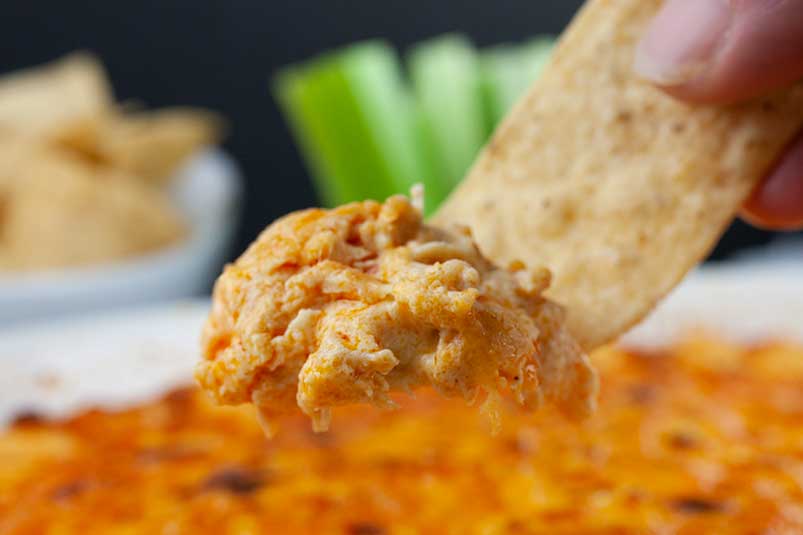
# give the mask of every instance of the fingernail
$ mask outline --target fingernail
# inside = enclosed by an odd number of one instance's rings
[[[701,76],[711,64],[731,21],[731,11],[728,0],[668,0],[652,22],[637,48],[634,68],[639,75],[662,86],[677,86]]]

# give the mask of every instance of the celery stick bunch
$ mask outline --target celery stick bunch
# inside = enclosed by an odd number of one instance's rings
[[[408,51],[404,66],[395,49],[383,41],[360,42],[284,68],[274,77],[274,93],[308,168],[320,200],[327,207],[367,198],[381,200],[394,193],[407,193],[414,183],[424,183],[427,212],[431,213],[461,179],[496,125],[535,79],[548,59],[554,40],[544,36],[525,43],[498,45],[479,52],[464,36],[449,34],[417,44]]]

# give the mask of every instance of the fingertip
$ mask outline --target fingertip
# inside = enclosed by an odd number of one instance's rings
[[[729,88],[723,89],[717,86],[707,84],[702,80],[699,80],[675,86],[659,86],[664,92],[677,99],[694,104],[707,105],[728,105],[739,101],[744,98],[742,93]]]
[[[796,230],[803,229],[803,136],[799,136],[788,151],[784,154],[767,177],[756,189],[744,205],[742,213],[742,218],[749,223],[757,227],[775,230]]]
[[[739,218],[749,225],[759,229],[771,231],[794,231],[800,228],[793,223],[787,220],[780,219],[773,213],[759,206],[752,206],[746,203],[739,214]]]
[[[803,2],[781,2],[777,0],[738,1],[734,0],[667,0],[649,26],[636,49],[634,65],[635,72],[676,98],[699,104],[728,104],[755,97],[798,80],[803,73]]]
[[[689,86],[691,82],[701,77],[709,67],[732,20],[732,12],[728,3],[722,0],[667,0],[651,22],[636,48],[634,63],[635,72],[644,78],[663,88],[669,89]]]

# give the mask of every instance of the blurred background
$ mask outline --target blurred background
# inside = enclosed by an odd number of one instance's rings
[[[473,0],[409,0],[405,2],[298,0],[291,2],[184,0],[130,2],[66,1],[9,2],[0,21],[0,71],[4,73],[50,61],[78,49],[95,52],[105,66],[119,102],[137,101],[151,107],[192,106],[218,111],[228,124],[222,144],[241,172],[243,193],[234,218],[237,229],[192,292],[207,290],[222,260],[234,258],[271,220],[290,211],[321,202],[284,113],[271,92],[271,79],[280,68],[308,60],[324,51],[368,39],[380,38],[391,44],[402,56],[419,42],[447,33],[462,33],[481,49],[504,42],[524,42],[540,35],[559,34],[582,2],[578,0],[554,2],[499,0],[492,2]],[[778,236],[736,222],[712,255],[712,260],[724,260],[749,247],[770,243]]]

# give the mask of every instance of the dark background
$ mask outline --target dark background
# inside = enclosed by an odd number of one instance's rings
[[[578,0],[411,0],[390,2],[379,0],[342,1],[330,0],[291,0],[280,2],[265,0],[178,0],[123,2],[105,0],[73,1],[54,0],[43,2],[6,2],[0,22],[0,72],[48,61],[75,49],[87,49],[99,54],[109,70],[119,100],[135,98],[155,107],[179,104],[205,106],[222,112],[230,120],[231,132],[225,144],[240,164],[247,180],[245,209],[234,254],[240,251],[269,221],[289,211],[316,203],[303,165],[268,90],[269,75],[282,65],[307,58],[325,49],[367,38],[383,37],[402,49],[415,42],[448,31],[466,32],[479,46],[518,40],[542,33],[559,33],[582,2]],[[736,222],[712,257],[724,258],[738,248],[768,242],[773,235]]]

